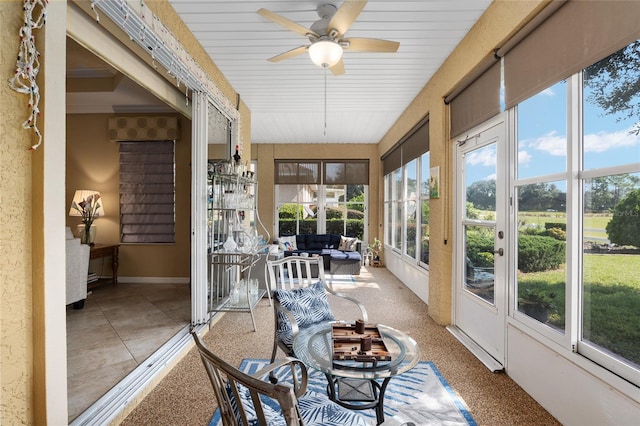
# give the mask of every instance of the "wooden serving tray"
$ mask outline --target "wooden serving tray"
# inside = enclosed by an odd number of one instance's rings
[[[355,324],[339,323],[333,323],[332,328],[333,354],[333,360],[343,360],[370,361],[374,359],[377,361],[390,361],[391,357],[380,333],[376,325],[370,324],[365,324],[365,329],[363,334],[356,333],[355,328]],[[371,350],[361,351],[361,339],[367,337],[371,338]]]

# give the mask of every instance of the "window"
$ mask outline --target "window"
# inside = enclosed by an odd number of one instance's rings
[[[119,142],[120,158],[120,209],[121,243],[174,243],[175,205],[174,141],[145,141],[141,142]]]
[[[429,226],[430,219],[429,190],[430,166],[430,155],[428,151],[420,156],[420,184],[419,188],[420,198],[420,223],[419,221],[420,231],[419,235],[420,243],[420,248],[419,259],[423,264],[428,265],[429,263],[429,237],[430,233]]]
[[[513,182],[517,211],[518,239],[516,293],[516,309],[538,322],[536,327],[557,332],[559,342],[577,343],[563,338],[576,330],[578,352],[635,384],[640,384],[640,89],[640,39],[611,55],[520,103],[517,107],[517,177]],[[577,314],[570,309],[578,307]]]
[[[385,229],[384,234],[385,243],[403,255],[405,261],[412,262],[425,267],[428,265],[429,247],[429,179],[430,175],[429,156],[429,131],[428,118],[425,118],[393,149],[383,156]]]
[[[344,160],[308,161],[276,160],[276,205],[278,221],[276,231],[278,235],[329,233],[352,236],[364,240],[367,220],[366,213],[369,170],[368,160]]]

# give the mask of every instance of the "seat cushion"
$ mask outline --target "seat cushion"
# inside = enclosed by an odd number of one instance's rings
[[[321,322],[336,320],[330,308],[323,283],[319,281],[304,288],[289,290],[278,289],[274,291],[274,298],[279,302],[281,306],[290,311],[293,315],[299,328],[302,329]],[[278,312],[277,324],[278,324],[276,333],[278,340],[282,342],[291,350],[293,343],[293,336],[291,324],[286,314],[282,312]]]
[[[261,395],[262,404],[265,417],[269,426],[286,426],[286,422],[283,416],[278,403],[265,396]],[[237,384],[239,398],[245,412],[249,426],[261,426],[259,422],[249,389],[241,384]],[[238,424],[244,424],[238,408],[238,402],[231,388],[231,384],[227,384],[227,390],[233,411]]]

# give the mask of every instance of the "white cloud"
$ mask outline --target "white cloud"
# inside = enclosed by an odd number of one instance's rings
[[[528,153],[529,152],[522,150],[524,151],[518,151],[518,164],[522,165],[530,163],[532,158],[532,155]]]
[[[555,96],[555,93],[551,87],[546,89],[539,93],[542,95],[548,96],[551,97]]]
[[[600,132],[593,134],[588,134],[584,136],[584,142],[585,152],[602,152],[619,147],[628,147],[640,145],[640,135],[630,134],[631,128],[611,133],[605,132]]]
[[[484,178],[483,180],[496,180],[497,176],[497,175],[498,174],[495,173],[491,174]]]
[[[520,146],[526,146],[537,150],[542,151],[554,156],[566,156],[566,136],[559,136],[556,131],[552,131],[538,138],[524,141]]]
[[[472,152],[466,156],[467,163],[472,165],[495,166],[497,162],[496,157],[496,149],[490,149],[484,148],[486,149],[480,149]]]

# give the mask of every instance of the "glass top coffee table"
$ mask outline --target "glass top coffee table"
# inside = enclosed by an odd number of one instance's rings
[[[328,381],[327,392],[330,399],[344,407],[356,410],[362,410],[375,408],[377,423],[381,424],[384,420],[383,404],[386,388],[391,378],[409,370],[415,366],[420,360],[420,351],[415,340],[403,332],[381,324],[375,324],[387,350],[390,360],[378,360],[368,357],[365,352],[358,360],[333,360],[332,322],[325,322],[300,330],[293,343],[293,349],[296,357],[302,361],[306,366],[324,373]]]

